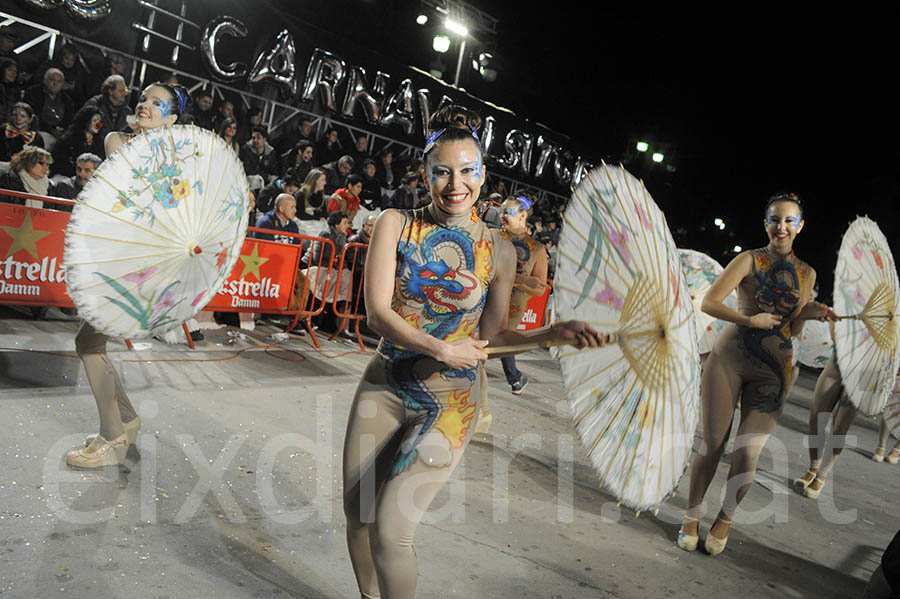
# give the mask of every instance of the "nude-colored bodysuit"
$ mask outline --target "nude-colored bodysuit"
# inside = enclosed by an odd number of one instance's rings
[[[350,555],[363,597],[413,598],[418,574],[412,544],[414,530],[434,496],[449,477],[461,457],[476,424],[481,386],[479,368],[455,370],[427,355],[400,347],[383,338],[361,381],[352,405],[344,447],[344,493]],[[396,279],[392,309],[412,325],[448,342],[462,337],[477,337],[481,315],[494,273],[493,252],[495,233],[467,215],[444,225],[435,225],[431,206],[403,212],[405,221],[397,249],[397,262]]]

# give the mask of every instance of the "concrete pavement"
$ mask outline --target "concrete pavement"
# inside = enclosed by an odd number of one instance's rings
[[[323,342],[321,352],[299,337],[264,350],[276,329],[265,324],[242,338],[223,330],[209,332],[196,350],[150,341],[148,350],[130,351],[119,341],[110,343],[110,354],[143,421],[141,436],[123,468],[74,473],[64,465],[64,453],[97,429],[96,408],[78,359],[73,358],[76,321],[52,309],[45,320],[34,321],[13,308],[0,308],[0,404],[5,423],[0,461],[0,598],[72,597],[233,598],[263,597],[358,598],[344,540],[340,468],[344,428],[353,392],[369,358],[348,342]],[[685,552],[674,545],[689,480],[656,516],[618,508],[586,462],[561,398],[559,368],[546,352],[535,351],[518,360],[532,382],[520,398],[510,395],[497,360],[488,364],[493,429],[473,440],[460,467],[437,499],[414,540],[420,571],[418,597],[615,598],[674,597],[858,597],[900,522],[895,498],[900,496],[900,467],[870,461],[877,432],[860,418],[849,433],[858,447],[846,449],[818,503],[790,491],[787,481],[805,471],[806,408],[816,373],[803,372],[760,464],[760,472],[739,513],[726,551],[717,557]],[[720,498],[729,459],[727,452],[708,497]],[[704,536],[720,503],[715,500],[700,527]]]

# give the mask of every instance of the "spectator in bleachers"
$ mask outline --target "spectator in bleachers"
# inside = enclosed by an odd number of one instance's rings
[[[277,234],[281,232],[299,234],[299,227],[293,220],[297,212],[296,200],[291,194],[281,193],[275,199],[275,206],[257,221],[256,227],[275,231],[271,233],[254,232],[253,237],[283,243],[300,244],[300,238]]]
[[[122,54],[115,52],[111,52],[105,56],[103,68],[97,68],[94,72],[94,77],[88,82],[88,89],[93,90],[100,89],[108,77],[115,75],[125,77],[128,72],[128,61]]]
[[[96,106],[100,112],[103,125],[106,132],[120,132],[125,130],[127,126],[127,117],[133,112],[127,102],[129,90],[122,75],[110,75],[103,82],[100,88],[100,93],[90,98],[85,104]]]
[[[362,172],[362,189],[359,194],[360,202],[362,206],[368,210],[375,210],[381,208],[382,188],[381,183],[376,177],[376,164],[374,160],[370,158],[366,158],[363,163]]]
[[[87,152],[105,157],[103,137],[101,133],[103,127],[102,116],[98,108],[93,105],[86,105],[77,111],[71,125],[55,144],[52,152],[54,159],[54,174],[64,175],[70,177],[75,175],[77,157]]]
[[[400,210],[405,210],[412,209],[416,206],[417,200],[417,188],[420,176],[414,172],[407,172],[401,179],[401,185],[393,194],[389,207]]]
[[[22,92],[22,87],[18,80],[18,67],[16,61],[12,58],[4,57],[0,59],[0,122],[6,122],[12,105],[21,100]]]
[[[354,136],[354,149],[349,154],[354,160],[355,167],[354,171],[361,175],[364,161],[371,158],[368,148],[368,136],[364,133],[356,133]]]
[[[27,89],[23,95],[23,100],[33,108],[40,121],[42,129],[59,138],[71,122],[75,112],[74,102],[69,94],[63,90],[65,79],[62,71],[53,67],[46,70],[42,82]]]
[[[30,105],[24,102],[17,102],[11,106],[8,120],[3,127],[3,132],[0,136],[0,161],[8,161],[26,145],[31,145],[43,148],[44,144],[42,139],[37,130],[37,119]]]
[[[332,128],[327,131],[325,136],[320,140],[316,148],[315,154],[316,154],[318,163],[323,164],[333,162],[337,160],[344,154],[338,136],[338,129]]]
[[[81,191],[102,161],[101,156],[91,153],[83,153],[77,157],[74,176],[71,176],[59,182],[55,185],[55,196],[66,199],[74,200]],[[71,210],[71,208],[61,206],[56,209],[63,210]]]
[[[223,119],[217,130],[218,135],[223,138],[228,146],[236,153],[240,153],[240,146],[237,141],[236,138],[238,127],[236,120],[232,117]]]
[[[392,166],[393,158],[393,151],[385,147],[379,154],[376,163],[376,177],[380,182],[382,187],[392,190],[395,188],[395,174]]]
[[[281,154],[280,159],[279,171],[283,176],[289,169],[293,172],[295,177],[303,180],[307,176],[313,165],[312,161],[314,154],[312,143],[307,140],[300,140],[288,151]]]
[[[258,107],[252,106],[247,111],[243,118],[238,119],[239,124],[237,138],[238,143],[242,145],[249,141],[251,136],[251,128],[262,124],[262,109]]]
[[[88,96],[88,82],[89,74],[79,60],[80,55],[76,47],[68,43],[61,46],[53,60],[45,63],[36,71],[35,77],[41,77],[49,67],[54,67],[60,70],[64,76],[63,90],[70,95],[76,107],[82,106]]]
[[[302,220],[315,220],[327,218],[327,203],[324,193],[326,178],[325,172],[317,168],[312,168],[298,191],[295,195],[297,199],[298,209],[298,217]]]
[[[279,153],[283,154],[296,147],[299,141],[304,141],[309,142],[310,144],[314,143],[312,132],[312,118],[305,116],[301,116],[294,129],[287,132],[276,141],[275,146]]]
[[[354,164],[352,157],[348,155],[343,155],[336,161],[325,164],[320,168],[326,173],[326,177],[325,193],[329,195],[334,193],[338,189],[346,186],[347,177],[352,171]]]
[[[234,103],[230,100],[224,98],[219,105],[215,116],[213,119],[213,130],[218,132],[225,119],[234,119]]]
[[[54,195],[54,190],[48,176],[51,165],[53,161],[51,154],[45,149],[35,146],[25,146],[14,156],[10,162],[8,171],[0,176],[0,188],[38,195]],[[36,200],[24,200],[16,198],[4,197],[7,202],[39,208],[43,207],[43,202]]]
[[[264,213],[268,212],[274,208],[274,201],[277,196],[285,194],[293,195],[300,189],[301,182],[289,174],[287,177],[276,179],[264,187],[259,193],[257,197],[257,206],[260,211]]]
[[[240,147],[239,156],[244,166],[246,175],[261,175],[267,184],[276,177],[277,165],[277,155],[273,147],[267,142],[268,133],[265,127],[258,125],[252,127],[250,141]]]
[[[367,253],[367,248],[356,248],[356,252],[351,255],[348,249],[348,256],[353,258],[353,267],[352,265],[353,277],[352,295],[355,299],[355,306],[359,314],[365,314],[365,300],[362,287],[362,279],[364,272]],[[348,243],[356,243],[368,245],[378,216],[371,214],[363,221],[362,225],[357,233],[348,239]],[[361,329],[367,329],[364,319],[360,324]]]
[[[329,245],[321,243],[311,243],[300,263],[308,266],[306,274],[317,300],[325,300],[325,307],[320,315],[313,317],[313,322],[325,332],[333,332],[337,330],[336,319],[331,300],[337,300],[338,310],[343,311],[350,298],[350,287],[353,282],[348,269],[341,277],[340,287],[335,293],[334,289],[337,279],[337,273],[326,274],[330,267],[337,268],[341,253],[348,240],[347,234],[349,230],[351,221],[346,213],[340,211],[330,213],[327,220],[328,228],[317,236],[329,240],[334,244],[334,253]]]
[[[215,131],[213,122],[215,115],[212,109],[213,99],[211,92],[205,89],[201,89],[194,93],[193,101],[194,99],[194,108],[192,112],[195,125],[211,131]]]
[[[17,31],[9,27],[0,27],[0,58],[6,57],[15,58],[15,55],[13,49],[17,46],[19,37]]]
[[[362,178],[354,172],[347,176],[346,186],[338,189],[330,197],[327,207],[329,214],[339,211],[345,213],[352,223],[360,209],[360,201],[359,194],[362,190],[363,184]]]

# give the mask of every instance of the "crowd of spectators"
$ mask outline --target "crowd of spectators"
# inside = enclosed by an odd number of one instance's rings
[[[237,153],[250,182],[256,209],[250,223],[277,233],[256,236],[287,242],[294,239],[276,232],[298,233],[297,221],[322,221],[319,235],[344,244],[349,236],[358,241],[366,240],[373,221],[365,219],[357,232],[351,226],[361,209],[370,212],[388,208],[411,209],[431,202],[423,182],[424,162],[406,152],[396,155],[391,146],[371,154],[370,137],[362,132],[343,139],[338,128],[329,128],[317,137],[314,119],[302,114],[274,136],[263,124],[263,111],[255,105],[239,112],[233,99],[215,96],[207,89],[194,92],[189,113],[180,120],[215,132]],[[105,56],[101,68],[90,69],[75,44],[60,44],[53,59],[37,63],[11,51],[19,42],[14,29],[0,27],[0,140],[0,188],[73,200],[105,157],[103,139],[109,131],[129,131],[128,117],[133,113],[138,94],[127,86],[128,60],[115,52]],[[539,200],[528,223],[535,238],[546,245],[550,254],[558,241],[561,210]],[[495,181],[481,207],[481,216],[492,226],[499,226],[499,206],[508,195],[503,181]],[[343,215],[332,224],[333,214]],[[177,84],[177,77],[172,75],[169,82]],[[9,197],[2,200],[25,203]]]

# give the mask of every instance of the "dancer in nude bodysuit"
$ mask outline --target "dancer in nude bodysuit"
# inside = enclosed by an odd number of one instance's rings
[[[485,174],[477,131],[481,118],[464,108],[449,105],[433,115],[429,123],[430,135],[425,147],[426,181],[430,186],[432,205],[414,210],[387,210],[378,218],[368,250],[365,285],[368,325],[383,337],[359,385],[351,407],[343,454],[344,500],[349,552],[361,594],[365,598],[408,599],[414,597],[418,574],[412,540],[418,522],[459,461],[476,425],[480,392],[478,363],[486,359],[484,346],[515,346],[528,342],[575,340],[578,347],[596,347],[605,343],[605,338],[583,323],[570,321],[527,335],[506,330],[508,304],[515,272],[515,253],[511,244],[477,218],[473,211]]]
[[[816,272],[792,253],[793,241],[804,225],[799,199],[793,194],[778,194],[770,198],[765,208],[763,225],[770,241],[766,247],[741,253],[726,268],[707,293],[702,304],[703,312],[732,323],[719,337],[705,365],[701,385],[703,447],[695,456],[691,469],[689,501],[677,542],[681,548],[691,551],[697,548],[701,504],[715,472],[731,430],[733,415],[739,399],[741,418],[727,482],[725,501],[706,539],[705,548],[712,556],[723,551],[736,507],[750,488],[758,457],[779,418],[790,383],[792,348],[790,337],[793,329],[802,319],[834,317],[834,313],[824,305],[809,300]],[[738,289],[739,311],[730,310],[722,302],[733,289]]]
[[[75,343],[77,352],[82,361],[97,404],[100,422],[99,433],[88,438],[84,447],[70,451],[66,457],[67,465],[78,468],[99,468],[104,466],[120,464],[124,460],[128,446],[134,444],[140,427],[140,420],[126,394],[116,371],[106,354],[107,336],[99,332],[87,322],[83,322],[76,335]],[[187,106],[188,93],[182,88],[154,82],[145,89],[135,110],[136,126],[142,131],[175,124]],[[108,157],[134,135],[118,132],[110,132],[105,139],[105,149]]]

